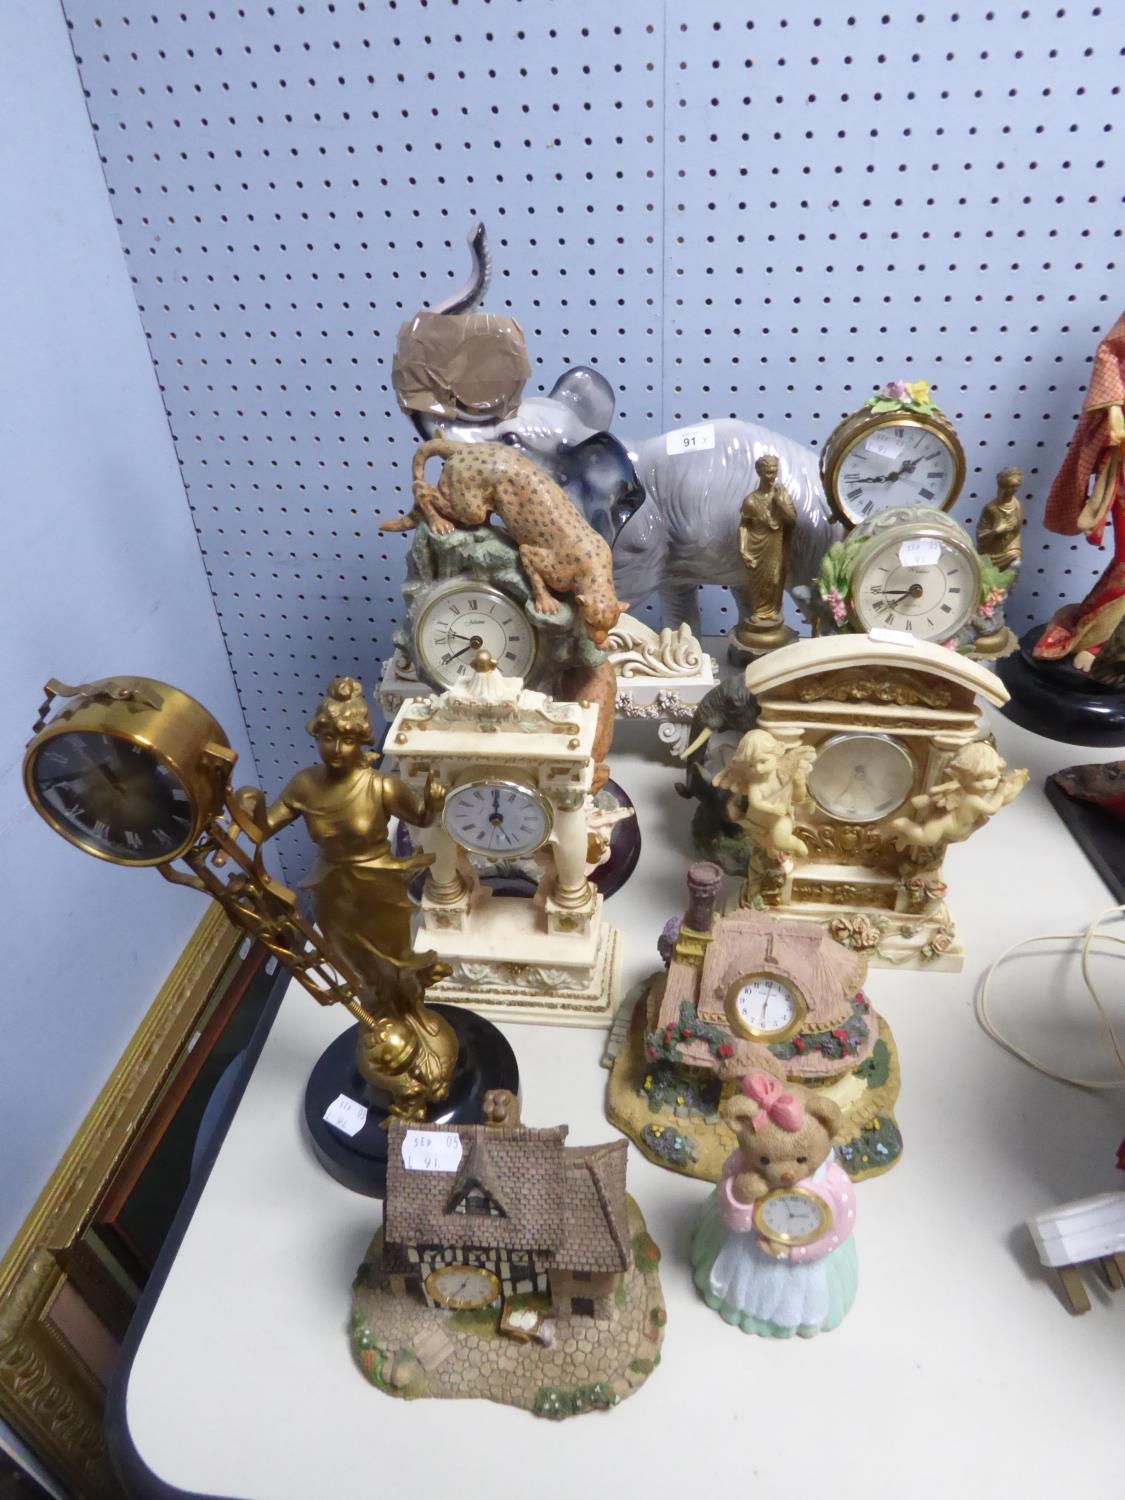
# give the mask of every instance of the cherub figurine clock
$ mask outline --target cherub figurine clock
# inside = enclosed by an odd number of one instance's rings
[[[447,789],[441,819],[417,835],[433,860],[421,898],[422,918],[416,942],[448,963],[453,971],[434,989],[436,998],[471,1003],[474,1010],[575,1024],[604,1024],[617,1001],[620,935],[602,919],[603,898],[587,876],[590,789],[594,776],[599,710],[591,703],[556,702],[502,673],[486,651],[473,656],[468,678],[435,698],[406,700],[393,721],[386,745],[396,756],[406,785],[420,791],[435,774]],[[470,854],[514,858],[538,857],[543,870],[534,896],[498,896],[482,882]]]
[[[943,858],[947,845],[970,837],[1015,796],[1027,780],[1027,771],[1009,771],[993,746],[981,741],[978,697],[999,707],[1008,696],[995,675],[957,652],[894,632],[799,641],[746,668],[745,689],[758,702],[757,726],[744,736],[729,763],[712,780],[729,794],[728,815],[746,833],[750,855],[739,903],[799,919],[827,923],[830,932],[877,963],[959,970],[963,955],[944,897]]]

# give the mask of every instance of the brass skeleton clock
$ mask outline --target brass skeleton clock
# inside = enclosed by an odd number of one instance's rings
[[[181,690],[150,678],[123,676],[72,687],[52,679],[24,759],[24,783],[33,806],[55,831],[89,855],[126,866],[155,867],[170,882],[192,886],[219,901],[235,922],[263,942],[321,1004],[342,1003],[367,1031],[361,1071],[371,1086],[389,1097],[391,1111],[419,1116],[431,1100],[446,1096],[456,1057],[447,1060],[441,1077],[418,1052],[399,1049],[392,1064],[387,1042],[400,1031],[401,1014],[389,1014],[384,1000],[298,911],[296,894],[271,876],[262,862],[263,831],[248,814],[245,796],[231,792],[230,777],[237,759],[223,730],[205,708]],[[48,721],[57,699],[62,705]]]

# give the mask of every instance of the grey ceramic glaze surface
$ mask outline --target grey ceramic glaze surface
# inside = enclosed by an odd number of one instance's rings
[[[613,391],[597,372],[579,368],[564,373],[551,395],[524,398],[515,416],[499,423],[440,424],[445,435],[463,441],[512,441],[551,473],[613,546],[615,587],[634,606],[659,591],[664,623],[699,628],[697,586],[718,583],[745,594],[745,579],[736,542],[742,499],[756,487],[755,462],[766,452],[779,457],[779,479],[792,495],[799,516],[786,587],[800,602],[827,546],[842,533],[830,519],[814,451],[760,425],[727,419],[705,425],[714,431],[714,447],[701,452],[669,453],[666,433],[635,443],[606,431],[613,416]],[[633,487],[630,463],[644,494]]]
[[[714,446],[703,450],[668,454],[667,434],[649,438],[629,449],[647,498],[615,538],[613,549],[617,593],[636,605],[658,589],[666,625],[684,622],[698,630],[697,586],[714,583],[732,588],[744,603],[746,580],[737,545],[741,502],[758,484],[754,463],[766,452],[778,456],[778,478],[793,498],[798,516],[785,587],[800,603],[825,550],[842,531],[830,518],[819,475],[818,459],[812,450],[762,426],[729,418],[701,425],[713,430]]]

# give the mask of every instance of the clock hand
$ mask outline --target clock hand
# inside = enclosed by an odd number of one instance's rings
[[[466,654],[470,651],[475,649],[479,649],[481,643],[479,638],[475,637],[469,640],[469,644],[457,651],[449,654],[446,660],[452,661]],[[457,639],[465,639],[465,637],[458,636]]]
[[[872,589],[873,593],[881,594],[883,597],[900,599],[908,596],[915,598],[922,597],[923,587],[920,582],[915,582],[905,590],[895,591],[877,588]]]

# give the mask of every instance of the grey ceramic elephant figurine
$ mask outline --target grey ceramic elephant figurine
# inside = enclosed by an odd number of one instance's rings
[[[759,425],[728,418],[698,425],[696,446],[679,444],[675,432],[633,442],[609,432],[615,410],[614,388],[596,369],[577,366],[564,372],[548,396],[520,397],[514,410],[492,416],[459,411],[450,419],[414,407],[408,414],[424,440],[438,434],[460,441],[502,441],[520,449],[544,468],[612,546],[616,591],[636,607],[654,592],[659,592],[664,623],[699,630],[698,586],[717,583],[732,589],[743,613],[750,607],[737,543],[742,499],[756,487],[755,462],[768,452],[779,459],[779,479],[794,501],[798,517],[786,588],[804,612],[821,557],[840,531],[831,520],[821,484],[817,457],[812,450]],[[432,311],[462,317],[476,310],[487,288],[490,267],[482,228],[469,236],[474,268],[466,285]]]

